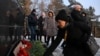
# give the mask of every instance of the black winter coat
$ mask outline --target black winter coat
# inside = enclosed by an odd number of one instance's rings
[[[29,26],[36,26],[37,24],[37,18],[35,14],[30,14],[28,17],[28,22]]]
[[[41,15],[38,20],[38,24],[39,32],[40,35],[45,35],[46,33],[44,29],[43,30],[44,25],[45,17],[44,19]]]
[[[74,10],[71,12],[71,17],[72,17],[74,21],[78,21],[85,22],[87,23],[86,19],[82,16],[81,12]]]
[[[64,56],[93,56],[89,49],[88,45],[86,43],[89,37],[88,35],[90,34],[86,34],[90,32],[90,30],[88,26],[83,24],[79,24],[75,22],[75,23],[68,24],[70,25],[68,26],[67,27],[63,29],[59,29],[58,32],[57,37],[54,42],[52,45],[51,43],[51,45],[46,51],[44,54],[44,56],[49,56],[56,48],[60,42],[64,37],[65,33],[66,30],[68,34],[67,35],[66,44],[65,42],[66,45],[63,50]]]

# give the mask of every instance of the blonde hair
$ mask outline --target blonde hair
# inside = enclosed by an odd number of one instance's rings
[[[44,12],[43,12],[40,14],[44,17],[46,17],[46,13]]]

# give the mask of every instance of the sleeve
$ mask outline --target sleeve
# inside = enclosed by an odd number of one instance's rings
[[[32,19],[30,14],[28,17],[28,22],[31,23],[32,23]]]
[[[37,21],[39,22],[37,23],[40,27],[41,23],[41,16],[40,16]]]
[[[45,18],[44,23],[43,29],[46,29],[47,27],[47,19],[49,18]]]
[[[33,24],[31,25],[35,26],[37,25],[37,20],[36,16],[30,15],[29,14],[28,19],[29,24]]]
[[[54,42],[54,43],[51,44],[51,45],[46,51],[43,56],[47,56],[51,55],[53,51],[54,51],[61,41],[62,39],[61,35],[60,37],[59,34],[61,32],[58,32],[57,37]]]

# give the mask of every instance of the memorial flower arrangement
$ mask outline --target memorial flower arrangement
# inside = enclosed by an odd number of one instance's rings
[[[18,51],[17,56],[43,56],[44,51],[45,53],[45,48],[41,42],[39,41],[33,41],[21,40],[21,41],[23,45],[24,46],[19,47],[19,53]]]
[[[21,40],[21,41],[23,45],[19,47],[19,53],[18,51],[17,56],[30,56],[30,53],[29,52],[32,47],[32,46],[31,42],[30,42],[26,40]]]
[[[30,52],[30,56],[43,56],[44,52],[45,52],[45,48],[41,42],[39,41],[34,41],[36,42],[32,42],[33,47],[31,48]]]

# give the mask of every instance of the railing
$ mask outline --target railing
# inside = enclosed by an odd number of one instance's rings
[[[0,29],[6,28],[5,29],[7,30],[2,30],[0,33],[3,33],[1,34],[0,35],[0,56],[10,56],[12,52],[18,41],[24,38],[23,34],[24,30],[23,31],[24,26],[12,25],[14,26],[6,25],[0,25]],[[6,34],[4,33],[1,32],[6,32]]]

